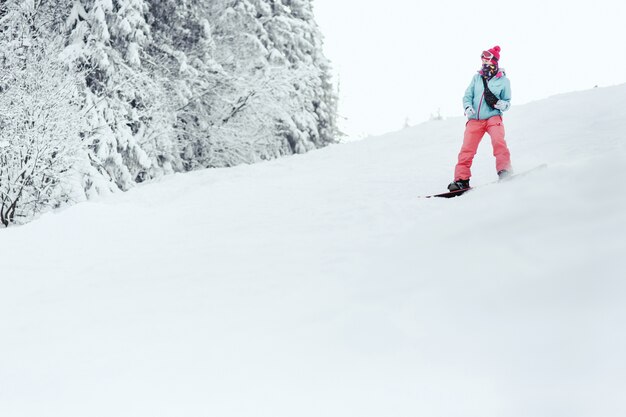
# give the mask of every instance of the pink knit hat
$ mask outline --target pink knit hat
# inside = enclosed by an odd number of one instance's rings
[[[487,54],[486,55],[483,51],[483,56],[487,55],[488,56],[492,56],[491,61],[496,65],[500,58],[500,53],[501,49],[500,46],[495,46],[485,51],[489,53]]]

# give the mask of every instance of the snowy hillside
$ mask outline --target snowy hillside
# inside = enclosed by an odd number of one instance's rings
[[[508,183],[485,186],[453,200],[421,199],[417,196],[442,191],[451,178],[464,127],[463,118],[431,122],[399,132],[255,165],[174,175],[118,195],[46,215],[25,226],[0,230],[0,415],[9,417],[306,416],[412,417],[419,416],[616,417],[626,415],[626,406],[621,398],[626,388],[626,322],[624,256],[626,249],[626,195],[620,192],[626,160],[626,85],[562,95],[511,109],[505,119],[514,168],[520,171],[547,162],[548,168]],[[473,185],[496,180],[489,140],[485,137],[475,161]]]

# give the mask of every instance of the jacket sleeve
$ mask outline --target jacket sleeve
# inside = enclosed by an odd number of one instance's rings
[[[505,111],[509,109],[511,105],[511,91],[510,82],[507,77],[503,80],[505,81],[504,86],[500,94],[500,95],[499,99],[504,102],[504,106],[501,110],[501,111]]]
[[[467,88],[463,97],[463,107],[464,111],[468,106],[473,106],[474,92],[474,86],[476,77],[474,76],[472,80]]]

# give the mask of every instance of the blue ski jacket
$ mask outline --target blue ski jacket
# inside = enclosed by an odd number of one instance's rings
[[[475,112],[471,119],[485,120],[491,117],[500,115],[510,108],[511,92],[510,82],[503,69],[501,70],[488,81],[488,88],[502,101],[504,106],[503,110],[496,109],[489,106],[484,99],[484,87],[482,79],[482,70],[474,75],[470,84],[466,90],[463,99],[463,108],[465,109],[471,105]]]

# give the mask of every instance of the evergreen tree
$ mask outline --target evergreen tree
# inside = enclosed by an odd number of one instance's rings
[[[292,116],[292,123],[285,121],[292,146],[296,148],[303,138],[319,147],[336,141],[338,134],[336,123],[337,99],[331,80],[329,63],[323,54],[322,45],[322,36],[315,21],[310,0],[272,0],[272,15],[267,18],[264,25],[267,30],[272,59],[279,62],[285,60],[294,70],[307,68],[306,76],[296,82],[295,86],[302,111]]]
[[[323,57],[321,46],[321,35],[314,22],[310,1],[239,0],[235,2],[215,2],[211,15],[217,47],[216,59],[228,73],[234,75],[229,98],[240,120],[248,118],[266,121],[263,131],[274,138],[254,141],[257,146],[264,143],[265,149],[257,150],[261,158],[272,157],[290,153],[301,153],[336,141],[337,132],[335,115],[336,111],[336,98],[330,80],[328,61]],[[239,142],[244,141],[241,128],[237,130]],[[282,103],[278,107],[273,103]],[[254,132],[256,139],[260,135]]]
[[[65,55],[78,68],[87,72],[85,96],[86,100],[85,109],[90,128],[86,133],[92,168],[85,177],[85,190],[97,193],[117,188],[125,190],[148,178],[173,169],[154,147],[147,146],[154,153],[148,154],[141,144],[151,141],[156,129],[161,128],[167,131],[165,101],[156,101],[163,98],[162,86],[152,78],[150,72],[141,64],[146,44],[150,41],[149,27],[145,19],[148,7],[144,0],[74,0],[74,6],[66,22],[69,40]],[[159,170],[159,164],[165,168]]]
[[[205,17],[207,8],[205,3],[191,0],[150,0],[151,7],[150,22],[154,40],[150,47],[150,54],[159,64],[154,71],[169,79],[168,92],[171,101],[176,104],[172,115],[174,119],[173,128],[175,142],[183,168],[187,170],[209,166],[207,162],[210,140],[208,130],[213,114],[210,96],[217,94],[216,86],[225,75],[213,58],[215,46],[208,21]]]

